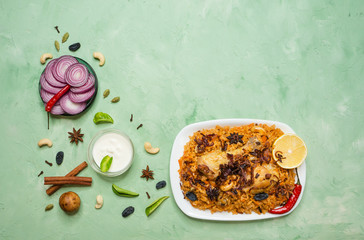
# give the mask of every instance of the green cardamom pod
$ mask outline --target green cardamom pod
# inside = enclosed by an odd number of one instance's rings
[[[110,90],[108,89],[106,89],[103,94],[104,98],[105,98],[110,94]]]
[[[60,45],[58,41],[56,40],[54,44],[55,44],[55,47],[58,52],[59,52],[60,48]]]
[[[120,101],[120,97],[114,97],[111,101],[112,103],[116,103]]]
[[[48,204],[45,209],[45,211],[49,211],[49,210],[53,209],[54,205],[52,204]]]
[[[69,33],[67,32],[63,35],[62,39],[62,43],[66,42],[69,37]]]

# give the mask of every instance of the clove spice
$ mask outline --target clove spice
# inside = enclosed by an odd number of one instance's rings
[[[46,160],[45,159],[45,163],[52,167],[53,164],[49,162]]]
[[[137,128],[137,130],[143,126],[143,124],[140,124]]]
[[[42,170],[38,175],[38,177],[42,175],[44,172]]]
[[[56,31],[59,33],[60,33],[59,28],[58,30],[58,26],[55,26]]]
[[[131,114],[130,122],[134,121],[133,120],[133,114]]]
[[[150,196],[148,192],[146,192],[148,199],[150,199]]]

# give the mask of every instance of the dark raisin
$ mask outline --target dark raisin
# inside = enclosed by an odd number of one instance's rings
[[[192,192],[187,192],[186,195],[191,201],[196,201],[197,200],[197,196]]]
[[[77,51],[81,46],[80,43],[75,43],[69,46],[69,50],[75,52],[73,51]]]
[[[59,165],[61,165],[63,161],[64,155],[65,154],[61,151],[57,153],[56,158],[56,163]]]
[[[122,215],[124,218],[130,215],[134,212],[134,207],[130,206],[126,208],[122,213]]]
[[[158,182],[156,185],[156,189],[160,189],[165,187],[166,185],[166,181],[163,180],[163,181]]]
[[[257,202],[258,201],[264,200],[268,198],[268,194],[263,192],[264,193],[259,193],[254,196],[254,198]]]

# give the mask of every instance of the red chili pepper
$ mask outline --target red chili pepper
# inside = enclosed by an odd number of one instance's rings
[[[297,201],[302,190],[302,185],[296,184],[295,183],[295,187],[293,191],[293,192],[285,205],[279,208],[273,209],[269,211],[269,213],[274,214],[281,214],[285,213],[289,211],[293,208]]]
[[[55,103],[67,92],[69,91],[70,87],[70,85],[67,85],[63,88],[55,95],[49,100],[45,108],[46,111],[49,112],[50,112]]]

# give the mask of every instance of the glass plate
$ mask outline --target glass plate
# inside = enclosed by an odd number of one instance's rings
[[[214,120],[196,123],[184,127],[178,134],[175,139],[172,149],[170,160],[170,178],[173,195],[176,202],[181,211],[187,215],[194,218],[200,219],[222,221],[244,221],[257,220],[281,217],[290,214],[299,204],[302,198],[306,180],[306,166],[305,162],[297,169],[302,187],[301,193],[294,207],[287,213],[278,215],[269,213],[260,215],[256,213],[246,214],[234,214],[227,212],[216,212],[212,214],[209,210],[200,210],[193,207],[188,200],[184,199],[184,196],[180,187],[179,168],[178,160],[183,156],[184,146],[190,140],[189,137],[193,135],[193,133],[199,130],[213,128],[217,125],[224,126],[236,126],[245,125],[253,123],[272,125],[274,125],[279,128],[285,133],[295,133],[291,127],[286,124],[279,122],[266,120],[248,119],[221,119],[219,120]]]

